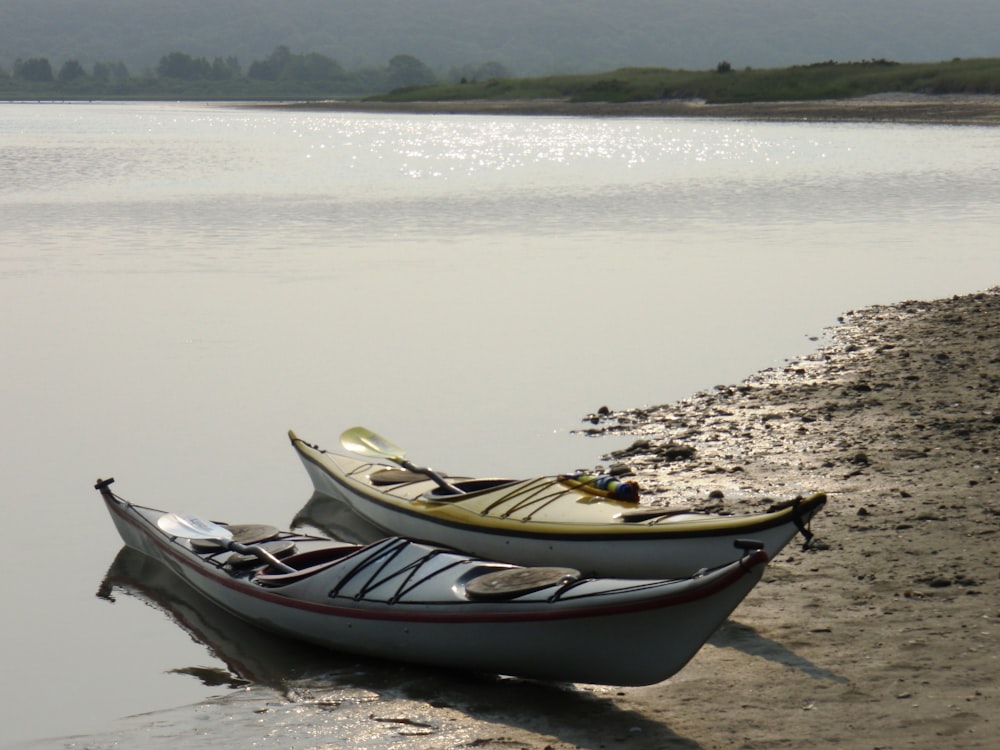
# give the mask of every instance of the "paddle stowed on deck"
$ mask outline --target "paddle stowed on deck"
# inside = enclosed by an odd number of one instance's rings
[[[186,514],[166,513],[157,520],[158,527],[168,535],[190,539],[194,550],[199,543],[202,548],[214,546],[257,559],[286,574],[296,570],[280,561],[271,550],[256,542],[243,543],[236,540],[234,531],[228,527]],[[267,539],[273,539],[277,534],[277,529],[272,535],[269,527],[258,525],[246,525],[238,528],[246,538],[263,542],[262,535]],[[279,545],[286,553],[289,549],[287,543]]]
[[[773,557],[800,532],[809,544],[811,518],[826,504],[823,492],[748,514],[728,514],[639,504],[635,487],[620,476],[560,475],[518,479],[455,477],[416,467],[395,444],[363,427],[345,430],[341,442],[348,455],[331,452],[303,441],[291,430],[288,435],[318,494],[350,510],[380,532],[424,540],[487,558],[532,567],[569,567],[589,576],[634,579],[684,578],[703,568],[714,568],[734,560],[733,542],[750,537],[762,541],[769,557]]]

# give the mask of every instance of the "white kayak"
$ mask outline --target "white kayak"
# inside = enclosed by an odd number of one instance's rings
[[[682,668],[760,580],[769,558],[754,542],[744,542],[736,562],[677,580],[594,579],[567,567],[523,567],[481,559],[435,546],[392,536],[364,546],[257,525],[228,526],[133,504],[112,493],[109,478],[96,485],[125,544],[161,562],[179,578],[216,605],[267,630],[339,651],[419,664],[548,680],[618,685],[647,685],[666,679]]]
[[[777,504],[765,512],[730,516],[641,505],[628,483],[592,477],[550,476],[519,480],[444,477],[431,470],[411,465],[399,447],[363,428],[353,428],[342,435],[343,447],[363,457],[330,452],[288,433],[317,493],[347,505],[359,516],[383,532],[443,545],[483,557],[524,565],[567,565],[589,575],[634,578],[669,578],[690,576],[698,570],[730,563],[739,556],[733,542],[747,538],[760,541],[770,560],[798,533],[810,540],[809,522],[827,501],[823,492]]]

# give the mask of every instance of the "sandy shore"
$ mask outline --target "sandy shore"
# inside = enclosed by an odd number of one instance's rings
[[[637,443],[607,460],[629,464],[655,504],[719,506],[733,513],[764,505],[764,497],[782,498],[819,489],[829,492],[830,502],[813,524],[819,544],[807,553],[790,545],[772,564],[764,580],[704,650],[676,677],[656,687],[622,691],[614,700],[623,709],[659,723],[670,733],[639,731],[626,746],[646,750],[657,748],[996,748],[1000,684],[1000,569],[993,558],[1000,546],[1000,288],[988,292],[932,302],[913,302],[849,312],[832,332],[833,343],[812,356],[676,403],[615,413],[591,428],[599,433],[636,434]],[[689,459],[669,460],[677,452],[677,445],[694,450]]]
[[[1000,125],[1000,96],[982,96],[885,94],[844,100],[769,102],[738,104],[709,104],[698,101],[665,100],[627,103],[576,103],[563,100],[534,100],[427,102],[400,103],[342,101],[254,105],[289,107],[311,110],[388,113],[507,115],[621,117],[700,117],[769,121],[864,122],[972,125]]]

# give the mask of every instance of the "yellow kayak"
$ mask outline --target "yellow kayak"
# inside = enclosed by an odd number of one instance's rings
[[[741,557],[738,540],[759,541],[770,560],[799,532],[810,539],[809,522],[827,501],[823,492],[779,504],[765,512],[730,516],[643,506],[627,490],[613,481],[598,485],[591,476],[546,476],[520,480],[442,476],[428,469],[412,466],[396,446],[361,427],[344,432],[343,444],[361,457],[330,452],[305,442],[292,431],[288,434],[318,493],[344,503],[365,520],[386,533],[421,540],[520,565],[567,565],[590,575],[606,577],[653,578],[687,577],[702,569],[723,565]]]

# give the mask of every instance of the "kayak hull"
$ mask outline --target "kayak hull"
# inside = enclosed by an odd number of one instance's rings
[[[391,536],[367,546],[281,531],[279,541],[296,544],[296,552],[281,559],[295,572],[281,573],[260,562],[236,565],[228,553],[164,533],[156,522],[165,512],[128,503],[99,482],[105,504],[125,544],[162,563],[184,583],[224,610],[263,629],[339,651],[438,667],[512,675],[535,679],[617,685],[646,685],[665,680],[683,667],[761,579],[768,558],[762,550],[748,551],[737,561],[695,577],[676,580],[589,579],[568,572],[561,578],[543,581],[541,587],[483,594],[477,584],[495,578],[544,578],[550,570],[510,566]]]
[[[467,495],[441,496],[435,483],[426,479],[395,484],[379,484],[379,475],[390,473],[385,465],[325,451],[290,434],[291,441],[318,493],[345,505],[383,532],[448,546],[481,556],[522,565],[568,565],[589,575],[637,578],[681,577],[733,561],[738,555],[734,542],[749,538],[763,543],[765,552],[773,559],[798,533],[807,531],[811,518],[826,504],[823,493],[797,500],[766,513],[726,516],[689,512],[656,514],[655,510],[582,489],[556,476],[519,481],[451,479],[458,486],[472,489]]]

